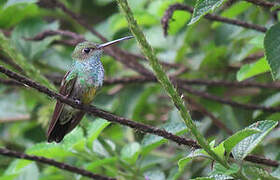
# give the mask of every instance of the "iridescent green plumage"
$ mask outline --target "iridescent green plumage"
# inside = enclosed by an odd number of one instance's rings
[[[90,104],[94,98],[97,90],[102,86],[104,77],[104,70],[100,58],[102,54],[102,48],[127,39],[129,39],[132,37],[127,37],[120,39],[99,45],[89,42],[85,42],[81,43],[76,46],[72,55],[74,62],[71,70],[67,72],[62,81],[60,90],[60,94],[79,102],[85,104]],[[79,123],[84,115],[84,112],[73,108],[58,101],[55,108],[52,119],[49,126],[47,134],[48,143],[54,141],[59,142],[63,139],[65,135],[74,129]]]

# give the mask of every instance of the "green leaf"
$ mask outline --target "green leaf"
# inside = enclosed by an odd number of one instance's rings
[[[244,171],[249,178],[252,179],[270,180],[279,180],[279,178],[274,177],[271,175],[264,169],[260,167],[248,166],[244,166]]]
[[[0,94],[0,100],[1,98],[0,105],[0,119],[15,119],[19,117],[28,116],[29,116],[24,99],[18,93],[14,92],[10,93]]]
[[[8,28],[16,24],[22,20],[30,17],[34,17],[38,16],[39,12],[39,8],[35,5],[37,4],[28,4],[24,3],[26,4],[18,4],[11,6],[8,7],[4,9],[0,9],[0,27],[3,27]]]
[[[3,34],[4,33],[0,33],[0,46],[1,50],[5,53],[16,63],[21,67],[28,76],[33,78],[33,80],[37,81],[42,84],[45,85],[53,90],[57,89],[56,88],[50,81],[43,76],[41,75],[40,71],[36,68],[23,57],[22,54],[19,53],[13,45]]]
[[[213,11],[222,4],[225,0],[197,0],[195,6],[191,21],[189,24],[189,25],[193,24],[199,20],[203,16],[211,11]]]
[[[23,21],[14,28],[16,29],[13,30],[11,38],[13,43],[17,49],[18,50],[25,56],[28,61],[39,59],[42,53],[46,50],[48,46],[54,39],[53,37],[47,38],[43,40],[39,41],[30,41],[23,38],[31,38],[43,31],[46,30],[57,30],[59,26],[58,22],[56,20],[52,23],[48,24],[40,19],[36,18],[32,18],[34,19],[30,19]]]
[[[117,161],[118,161],[118,157],[107,157],[109,158],[104,158],[96,160],[95,160],[92,162],[86,165],[86,169],[91,171],[95,171],[97,169],[95,168],[101,167],[105,165],[107,165],[114,166]]]
[[[261,58],[256,62],[251,64],[247,64],[243,65],[239,71],[237,73],[237,79],[238,81],[242,81],[244,80],[260,74],[270,71],[270,67],[265,58]]]
[[[57,159],[64,158],[64,157],[73,155],[74,154],[66,149],[68,148],[66,145],[66,147],[60,144],[51,143],[47,143],[43,142],[44,143],[39,143],[27,149],[26,152],[28,154],[40,156],[43,156],[47,158],[53,158]]]
[[[261,131],[259,129],[253,128],[246,128],[242,130],[237,132],[233,135],[226,139],[223,143],[225,149],[227,153],[230,153],[231,151],[234,147],[235,146],[241,141],[249,136],[250,136],[256,133],[260,133]]]
[[[85,137],[84,137],[82,128],[78,127],[75,128],[75,129],[65,136],[65,137],[62,143],[64,149],[71,151],[74,149],[78,151],[83,151],[85,147]]]
[[[179,30],[184,27],[189,20],[191,16],[192,15],[188,12],[184,11],[175,11],[172,16],[172,20],[169,22],[168,31],[169,33],[167,34],[173,35],[177,33],[178,33]]]
[[[15,177],[23,178],[23,180],[34,180],[32,179],[36,180],[39,179],[39,170],[35,162],[24,160],[14,160],[6,171],[4,176],[0,178],[1,179],[10,179],[10,177],[17,176]]]
[[[218,174],[225,175],[230,175],[234,174],[238,172],[240,168],[237,164],[231,164],[229,168],[225,168],[225,167],[218,163],[215,163],[214,168],[214,169],[211,173],[211,175],[220,175]]]
[[[278,167],[270,174],[274,177],[280,179],[280,167]]]
[[[134,164],[136,161],[140,153],[141,147],[139,143],[135,142],[128,144],[123,147],[121,151],[121,159],[129,163],[130,164]]]
[[[189,179],[192,180],[216,180],[216,178],[210,177],[198,177],[194,179]]]
[[[208,154],[204,149],[195,149],[197,150],[193,151],[187,156],[183,158],[182,158],[178,161],[179,171],[180,172],[182,172],[183,171],[185,166],[186,166],[188,162],[197,157],[203,157],[208,158],[212,159],[211,158]],[[215,141],[216,140],[214,140],[209,143],[209,144],[212,150],[214,149]]]
[[[209,177],[213,178],[215,180],[227,180],[234,179],[232,177],[227,175],[221,174],[216,174]]]
[[[151,169],[151,170],[144,172],[144,175],[145,179],[152,180],[165,180],[165,176],[164,172],[160,171],[162,170],[156,169]]]
[[[12,180],[16,179],[16,177],[20,174],[17,173],[15,173],[13,174],[0,176],[0,180]]]
[[[149,135],[145,135],[141,143],[142,149],[142,153],[146,154],[147,153],[153,149],[154,149],[162,144],[167,142],[167,140],[162,137],[154,135],[147,134]],[[187,130],[185,124],[182,122],[169,122],[161,126],[161,129],[163,129],[169,132],[177,135],[182,133],[186,131]]]
[[[182,158],[178,161],[178,165],[179,169],[180,172],[184,170],[184,168],[187,164],[189,162],[194,158],[197,157],[204,157],[209,156],[204,153],[205,151],[202,149],[198,149],[192,152],[187,156],[183,158]]]
[[[234,147],[232,152],[234,159],[238,160],[239,161],[243,160],[249,153],[253,151],[256,146],[261,143],[264,138],[278,123],[278,122],[270,120],[266,120],[264,121],[259,121],[249,126],[248,128],[258,128],[261,132],[250,136],[244,139],[240,142]]]
[[[280,76],[280,65],[279,61],[280,61],[279,57],[280,47],[280,25],[279,23],[274,25],[265,33],[264,43],[265,55],[270,66],[272,74],[273,79],[278,79]]]
[[[135,12],[134,16],[137,21],[138,23],[139,21],[139,25],[144,26],[150,26],[155,24],[158,23],[158,19],[154,16],[150,14],[145,11],[137,11],[139,12]],[[127,28],[128,26],[127,22],[124,16],[120,14],[116,14],[112,16],[111,15],[109,23],[110,22],[111,22],[110,26],[110,30],[113,34],[124,28]]]
[[[263,106],[270,107],[274,107],[280,104],[280,100],[279,102],[280,97],[280,93],[276,93],[268,97],[264,100],[265,101],[260,104]],[[253,118],[257,118],[259,116],[264,112],[260,110],[255,110],[253,114]]]
[[[161,164],[165,162],[165,159],[164,158],[160,156],[151,155],[147,155],[142,158],[144,159],[141,159],[140,164],[141,171],[144,171],[149,169],[153,167]]]
[[[110,122],[100,118],[98,118],[92,122],[89,127],[88,132],[87,142],[89,147],[92,147],[93,141],[97,138],[104,128],[106,128],[110,123]]]
[[[132,115],[132,119],[136,121],[142,121],[144,120],[143,115],[147,114],[148,113],[152,113],[152,109],[155,108],[151,106],[154,104],[150,105],[150,103],[153,99],[153,95],[158,92],[159,92],[160,89],[159,86],[152,86],[147,88],[141,93],[141,94],[139,98],[136,101],[133,111]],[[156,101],[155,99],[154,101]],[[147,109],[148,107],[148,111]]]

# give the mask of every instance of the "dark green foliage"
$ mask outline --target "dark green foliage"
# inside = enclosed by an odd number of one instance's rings
[[[227,162],[228,167],[216,162],[204,149],[194,149],[184,145],[179,145],[162,137],[151,134],[145,134],[125,126],[109,122],[101,118],[87,115],[76,129],[69,134],[60,144],[46,142],[45,132],[53,111],[55,100],[30,88],[9,85],[0,81],[0,146],[33,155],[42,156],[85,169],[94,173],[123,180],[147,180],[228,179],[240,174],[244,175],[243,179],[280,179],[280,172],[279,168],[243,161],[248,154],[255,154],[279,161],[279,129],[275,128],[280,117],[278,112],[265,111],[254,108],[245,108],[214,101],[202,95],[186,92],[180,81],[174,86],[186,97],[185,102],[197,127],[210,144],[210,148],[223,162]],[[129,0],[129,4],[148,41],[161,62],[177,64],[175,68],[163,67],[168,75],[179,73],[176,77],[183,80],[204,79],[211,85],[190,85],[194,91],[205,92],[227,101],[259,106],[275,107],[279,106],[279,85],[275,88],[273,79],[279,79],[280,51],[280,26],[272,16],[274,12],[244,1],[236,2],[230,5],[226,0],[199,0],[195,1],[173,0]],[[100,39],[60,10],[55,8],[47,9],[39,6],[36,0],[1,0],[0,5],[0,65],[26,76],[37,82],[54,90],[58,90],[57,82],[71,66],[71,54],[74,47],[65,44],[70,38],[57,35],[35,41],[27,40],[46,30],[68,30],[84,36],[87,40],[101,43]],[[141,82],[106,85],[101,89],[93,103],[97,107],[138,122],[163,129],[171,133],[196,140],[184,123],[179,113],[161,85],[155,82]],[[117,2],[112,0],[71,0],[59,0],[74,12],[80,14],[88,25],[110,40],[131,35],[125,16],[118,9]],[[89,179],[82,176],[47,165],[21,159],[14,159],[0,155],[0,180],[24,179],[28,180],[67,179]],[[106,79],[133,77],[139,75],[133,70],[106,54],[102,58]],[[214,13],[220,16],[235,19],[268,27],[266,33],[204,18],[206,13]],[[174,11],[168,26],[168,36],[164,38],[161,20],[169,6],[175,3],[181,3],[195,7],[194,14],[182,10]],[[117,45],[125,51],[140,54],[140,49],[135,39]],[[213,121],[213,115],[235,134],[229,134]],[[251,86],[239,85],[241,86],[227,85],[225,82],[248,83],[256,84]],[[149,69],[149,64],[139,58],[139,62]],[[6,60],[13,60],[21,69],[8,62]],[[212,80],[221,81],[221,85],[213,84]],[[9,79],[0,73],[0,80]],[[257,86],[264,83],[264,87]]]

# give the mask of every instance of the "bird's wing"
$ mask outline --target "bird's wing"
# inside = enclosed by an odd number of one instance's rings
[[[60,94],[65,96],[68,97],[70,96],[75,84],[77,77],[78,76],[74,73],[73,75],[69,70],[65,75],[61,83],[60,91],[59,92]],[[47,133],[47,137],[49,138],[51,133],[53,130],[57,122],[58,123],[59,123],[58,120],[62,111],[62,110],[65,105],[59,101],[57,101],[52,118],[52,119],[49,126]],[[70,76],[72,77],[69,77]]]

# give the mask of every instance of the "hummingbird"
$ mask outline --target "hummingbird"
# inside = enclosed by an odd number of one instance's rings
[[[77,44],[72,54],[73,64],[71,68],[65,75],[61,83],[59,93],[64,96],[72,99],[79,103],[90,104],[93,100],[96,94],[97,90],[101,88],[103,83],[104,77],[104,69],[101,61],[100,60],[103,52],[103,48],[115,44],[119,42],[133,38],[133,36],[129,36],[101,44],[100,45],[87,41]],[[70,106],[57,101],[50,124],[47,133],[47,141],[50,142],[54,141],[58,143],[62,141],[65,135],[72,131],[79,123],[82,119],[85,113],[81,110],[75,109]]]

